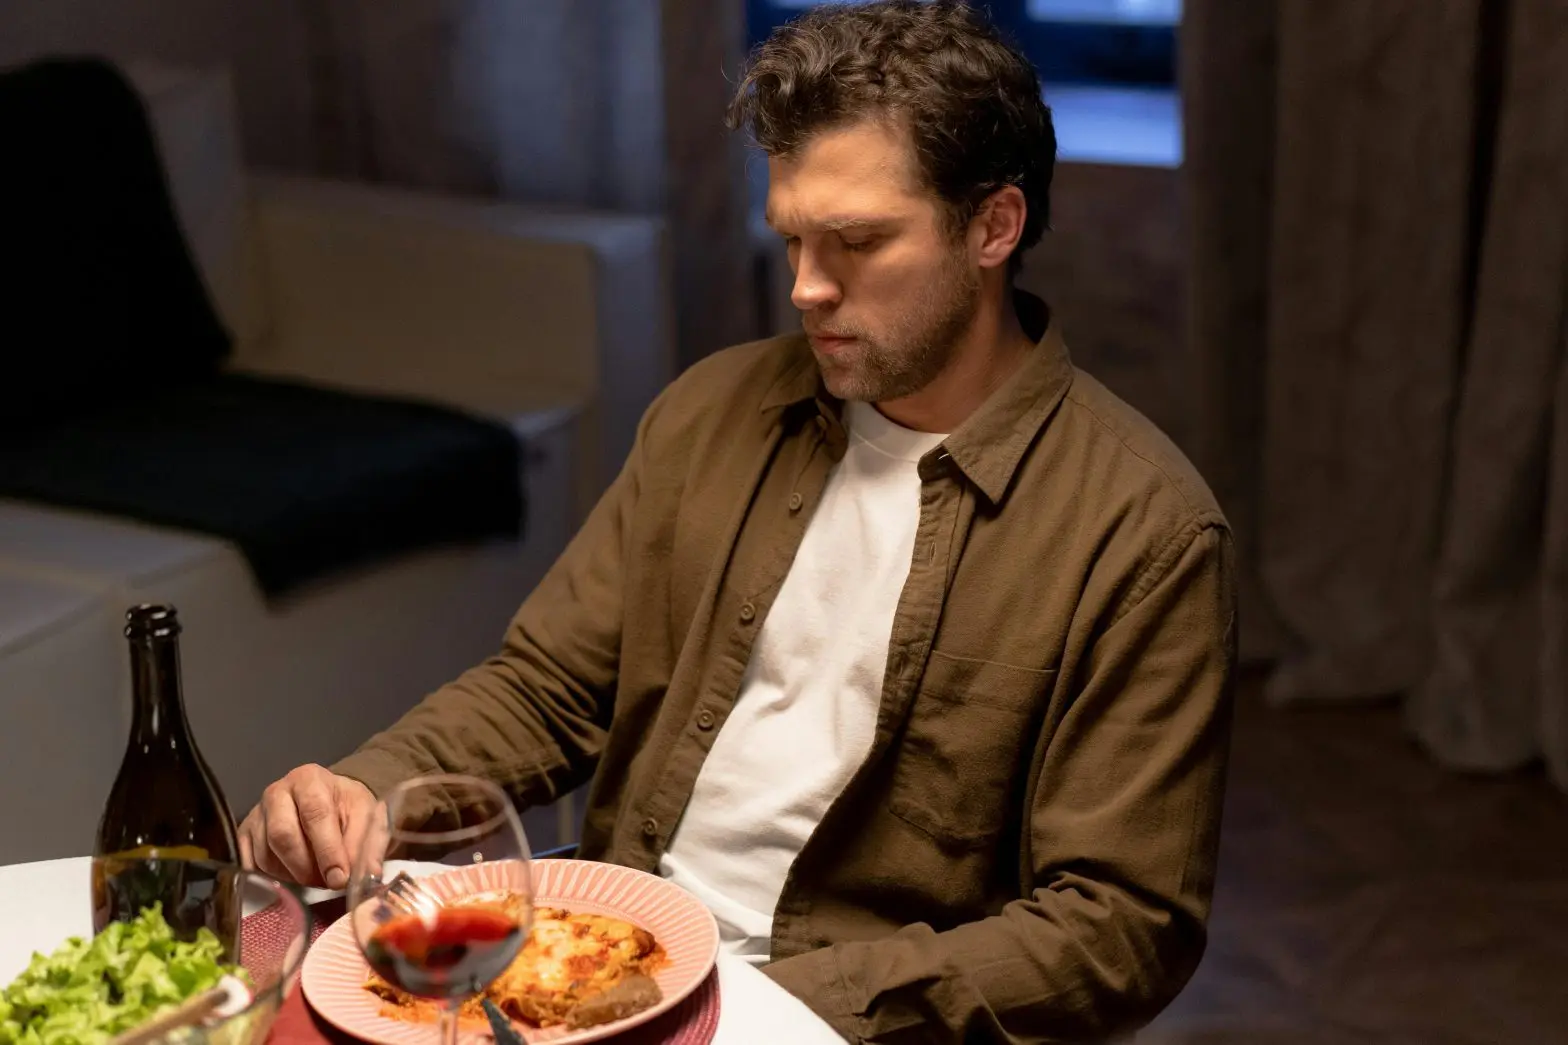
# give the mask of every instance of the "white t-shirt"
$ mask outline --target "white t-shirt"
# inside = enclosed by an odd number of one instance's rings
[[[894,613],[908,574],[919,516],[918,460],[946,437],[901,428],[864,403],[847,403],[845,417],[850,436],[845,456],[835,465],[786,578],[754,644],[735,707],[721,729],[695,783],[693,794],[661,863],[661,874],[699,897],[715,913],[724,949],[759,964],[768,961],[773,915],[789,869],[828,808],[866,757],[874,734]]]

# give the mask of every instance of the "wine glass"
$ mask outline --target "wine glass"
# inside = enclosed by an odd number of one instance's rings
[[[410,995],[438,1003],[440,1011],[440,1042],[457,1045],[458,1011],[464,1002],[481,994],[519,955],[531,927],[534,894],[529,849],[518,814],[505,793],[494,784],[468,775],[442,774],[414,778],[395,787],[378,803],[357,844],[347,899],[356,939],[370,966],[386,981]]]

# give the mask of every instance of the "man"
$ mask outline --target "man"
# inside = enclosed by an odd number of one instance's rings
[[[272,786],[241,828],[244,855],[269,872],[337,886],[349,861],[344,839],[389,784],[425,771],[469,771],[501,781],[525,804],[547,803],[593,777],[580,854],[665,874],[704,900],[719,919],[725,948],[756,961],[852,1042],[1100,1041],[1148,1022],[1188,980],[1204,947],[1227,751],[1235,617],[1230,535],[1207,489],[1175,448],[1147,422],[1072,365],[1043,303],[1011,289],[1018,258],[1045,229],[1055,139],[1034,71],[964,5],[890,0],[807,14],[757,52],[731,111],[769,155],[768,221],[787,241],[805,333],[726,350],[688,369],[647,411],[625,469],[509,628],[500,654],[441,689],[330,772],[307,766]]]

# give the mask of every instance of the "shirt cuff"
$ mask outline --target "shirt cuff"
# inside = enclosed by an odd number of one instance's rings
[[[328,767],[332,773],[356,780],[363,784],[379,799],[397,784],[418,774],[389,754],[372,748],[359,750]]]
[[[850,992],[839,968],[835,948],[827,947],[770,963],[762,967],[761,971],[776,983],[805,1004],[847,1041],[859,1045],[863,1040],[860,1020],[850,1001]]]

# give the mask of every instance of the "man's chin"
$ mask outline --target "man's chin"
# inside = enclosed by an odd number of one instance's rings
[[[867,383],[855,367],[847,367],[836,361],[825,362],[819,355],[817,362],[824,386],[830,395],[842,401],[867,401]]]
[[[841,401],[878,402],[890,397],[890,382],[888,376],[867,365],[864,356],[858,350],[853,357],[842,353],[826,354],[814,349],[813,353],[824,387],[830,395]]]

